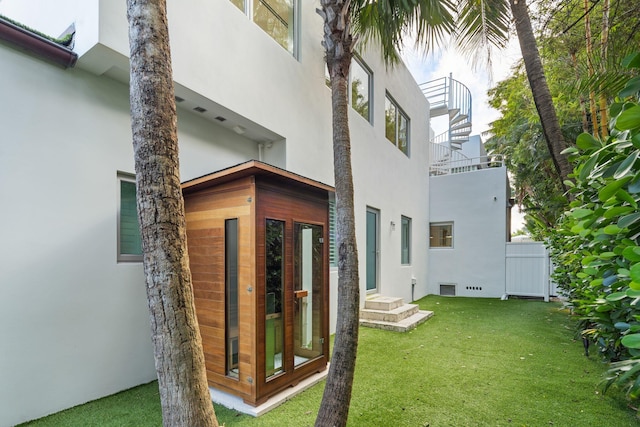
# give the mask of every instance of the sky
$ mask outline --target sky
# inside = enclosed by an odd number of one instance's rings
[[[492,72],[490,73],[485,66],[473,67],[470,61],[454,49],[440,49],[433,53],[425,56],[414,49],[405,48],[402,55],[405,63],[417,82],[421,83],[449,76],[452,72],[452,77],[470,89],[472,96],[472,134],[481,134],[489,130],[491,122],[499,118],[499,113],[488,105],[487,91],[498,82],[510,76],[512,66],[521,58],[519,47],[517,41],[514,36],[505,50],[492,52]],[[523,215],[516,206],[512,210],[512,231],[515,232],[523,227]],[[436,135],[446,130],[446,120],[435,120],[431,121]]]
[[[445,49],[439,49],[433,53],[426,56],[410,48],[405,48],[403,52],[403,58],[407,66],[417,82],[421,83],[448,76],[451,72],[453,77],[471,90],[473,102],[473,134],[480,134],[488,130],[491,122],[499,117],[499,113],[488,105],[487,91],[493,85],[509,76],[512,67],[521,57],[517,40],[513,38],[505,50],[492,52],[492,72],[490,73],[484,64],[475,67],[461,54],[453,48]]]

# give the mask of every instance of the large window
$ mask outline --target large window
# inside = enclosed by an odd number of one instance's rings
[[[391,142],[401,151],[408,156],[409,154],[409,118],[399,107],[395,101],[387,94],[385,102],[385,134],[387,139]]]
[[[411,262],[411,219],[402,215],[401,220],[401,264],[405,265],[409,265]]]
[[[251,16],[252,20],[284,48],[295,56],[297,56],[296,49],[297,18],[296,20],[298,0],[231,0],[232,3],[249,16]]]
[[[350,87],[350,94],[349,94],[351,106],[356,111],[369,122],[372,122],[372,112],[371,108],[372,104],[372,73],[369,69],[358,57],[354,57],[350,67],[349,83]],[[331,80],[329,72],[325,65],[325,83],[327,87],[331,89]]]
[[[136,262],[142,261],[142,254],[141,239],[137,214],[136,199],[136,187],[134,175],[121,173],[117,174],[118,179],[120,198],[119,202],[117,232],[117,249],[118,251],[117,260],[121,262],[133,261]]]
[[[447,222],[445,223],[430,223],[430,248],[453,248],[453,222]]]
[[[357,57],[352,60],[350,71],[350,85],[351,107],[355,110],[368,121],[371,122],[371,112],[370,108],[371,102],[371,89],[372,73]]]

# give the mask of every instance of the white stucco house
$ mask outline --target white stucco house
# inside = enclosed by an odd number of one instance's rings
[[[129,116],[128,69],[128,38],[125,1],[105,0],[1,0],[0,15],[53,36],[75,30],[73,48],[62,47],[0,18],[0,87],[1,91],[0,196],[2,207],[0,262],[0,427],[33,419],[155,379],[142,267],[136,245],[127,240],[125,212],[131,205],[131,186],[134,169]],[[509,189],[505,167],[487,159],[480,142],[436,141],[441,148],[431,149],[430,116],[441,113],[403,65],[387,70],[374,48],[360,53],[352,65],[352,83],[357,95],[349,115],[350,122],[362,303],[371,294],[399,297],[408,302],[430,294],[499,297],[505,293],[505,243],[508,239]],[[315,12],[318,1],[282,0],[265,9],[266,1],[167,1],[178,117],[182,181],[186,181],[254,159],[328,185],[333,185],[330,89],[326,86],[321,37],[321,19]],[[330,267],[330,326],[335,330],[337,270]],[[446,104],[455,129],[455,105]],[[460,155],[468,160],[464,167],[455,163]],[[464,144],[477,149],[461,155]]]

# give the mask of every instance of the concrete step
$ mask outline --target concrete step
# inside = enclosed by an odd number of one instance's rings
[[[402,298],[379,296],[380,295],[370,298],[366,299],[365,304],[365,309],[374,310],[380,310],[389,311],[401,307],[404,303]]]
[[[419,324],[423,323],[434,315],[432,311],[424,311],[420,310],[416,313],[398,322],[391,322],[361,319],[360,320],[360,325],[368,327],[398,332],[406,332],[416,328]]]
[[[413,315],[419,311],[419,306],[414,304],[405,304],[390,310],[381,310],[364,308],[360,310],[360,319],[369,320],[389,322],[399,322]]]

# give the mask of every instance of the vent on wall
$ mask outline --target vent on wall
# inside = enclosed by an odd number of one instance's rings
[[[456,294],[456,284],[452,283],[448,283],[444,284],[440,284],[440,295],[443,296],[455,296]]]

